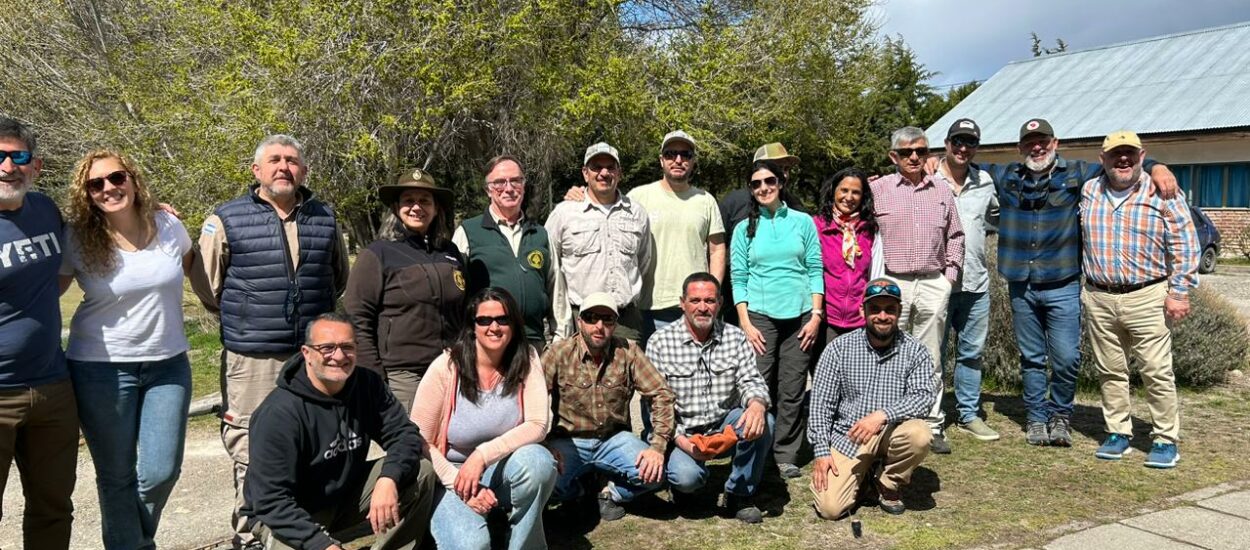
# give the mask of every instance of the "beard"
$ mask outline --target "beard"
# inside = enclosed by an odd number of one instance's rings
[[[1121,178],[1113,168],[1104,172],[1111,186],[1117,189],[1123,189],[1133,185],[1139,181],[1142,174],[1142,165],[1135,165],[1130,175],[1126,178]]]
[[[679,176],[675,175],[669,170],[664,170],[665,179],[672,182],[681,183],[687,183],[691,178],[693,170],[692,168],[689,168],[684,175]]]
[[[30,184],[20,178],[11,182],[0,182],[0,202],[10,203],[14,203],[22,200],[30,188]]]
[[[898,330],[897,324],[887,331],[882,331],[877,328],[876,324],[870,322],[866,323],[866,328],[872,337],[881,340],[888,340],[892,339]]]
[[[1046,155],[1039,160],[1035,160],[1032,156],[1026,156],[1024,162],[1028,169],[1033,172],[1043,172],[1050,168],[1055,159],[1055,151],[1048,151]]]

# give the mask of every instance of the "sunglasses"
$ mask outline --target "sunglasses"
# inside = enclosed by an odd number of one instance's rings
[[[14,165],[20,166],[29,164],[33,159],[33,154],[29,151],[0,151],[0,163],[3,163],[6,158],[11,159]]]
[[[910,158],[913,154],[918,155],[921,159],[929,155],[929,147],[919,147],[917,148],[898,148],[892,150],[901,158]]]
[[[476,325],[480,327],[488,327],[493,323],[500,325],[502,327],[509,327],[509,317],[505,315],[501,315],[499,316],[476,316],[473,320]]]
[[[962,137],[955,137],[951,139],[952,145],[956,147],[976,148],[979,147],[979,140],[974,138]]]
[[[103,177],[97,178],[93,178],[86,180],[86,187],[92,192],[99,192],[103,190],[105,181],[107,181],[115,187],[120,187],[125,184],[129,176],[127,172],[123,170],[119,170],[111,173]]]
[[[670,150],[672,149],[662,151],[662,157],[666,160],[673,160],[679,157],[682,157],[688,160],[693,159],[695,155],[694,150]]]
[[[341,350],[346,357],[354,357],[357,352],[357,348],[355,344],[349,343],[328,343],[324,344],[308,345],[306,346],[318,352],[324,357],[331,357],[336,350]]]
[[[608,313],[597,313],[586,311],[579,314],[580,319],[585,323],[589,325],[594,325],[602,321],[605,326],[613,326],[616,324],[618,317],[616,314]]]
[[[778,178],[774,176],[770,176],[763,179],[757,180],[750,180],[749,185],[750,189],[754,190],[759,188],[762,185],[774,186],[778,185]]]
[[[900,287],[894,284],[877,284],[866,288],[865,293],[865,297],[868,298],[875,297],[882,294],[888,294],[894,297],[902,296]]]

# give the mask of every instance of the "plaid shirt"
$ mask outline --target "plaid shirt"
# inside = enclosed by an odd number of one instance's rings
[[[816,457],[828,457],[833,449],[851,458],[857,457],[860,446],[847,437],[850,428],[858,420],[877,410],[885,411],[889,425],[898,424],[908,419],[925,417],[936,398],[937,377],[929,351],[916,339],[903,331],[898,331],[893,345],[883,353],[876,351],[869,343],[865,329],[861,328],[838,337],[826,347],[819,360],[813,380],[808,431],[808,438]]]
[[[696,342],[683,318],[654,333],[647,344],[646,355],[663,375],[676,396],[676,433],[682,435],[702,433],[719,426],[730,411],[739,407],[746,407],[750,400],[759,399],[767,409],[770,405],[768,389],[756,366],[755,355],[742,330],[737,327],[716,320],[710,339],[705,343]]]
[[[651,448],[663,454],[673,433],[674,417],[674,394],[667,386],[663,377],[637,345],[621,338],[614,338],[602,363],[596,364],[582,337],[578,335],[555,343],[543,354],[542,361],[556,421],[547,439],[571,437],[606,439],[618,432],[631,430],[630,403],[635,389],[650,400],[653,431],[650,440]]]
[[[924,274],[940,272],[953,282],[957,279],[964,259],[964,233],[953,193],[946,185],[938,185],[931,176],[927,176],[918,184],[913,185],[898,172],[879,178],[871,183],[875,215],[884,248],[884,261],[887,272],[897,274]]]
[[[1171,291],[1183,294],[1198,286],[1197,274],[1199,246],[1192,216],[1182,192],[1169,201],[1147,193],[1152,184],[1150,176],[1143,172],[1141,178],[1127,198],[1118,206],[1105,187],[1105,176],[1089,180],[1083,185],[1081,201],[1081,223],[1084,234],[1083,268],[1088,280],[1105,285],[1131,285],[1167,277]]]

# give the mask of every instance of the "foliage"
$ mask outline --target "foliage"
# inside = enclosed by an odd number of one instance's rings
[[[1036,32],[1031,32],[1031,51],[1034,57],[1039,57],[1068,51],[1068,44],[1061,38],[1057,38],[1055,41],[1056,46],[1052,48],[1043,46],[1042,40]]]

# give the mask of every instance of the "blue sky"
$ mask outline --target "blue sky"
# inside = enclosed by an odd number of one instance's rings
[[[1029,32],[1037,32],[1046,46],[1053,46],[1056,38],[1066,40],[1071,51],[1168,34],[1241,22],[1250,20],[1250,0],[1046,0],[1038,2],[1023,2],[1012,0],[884,0],[873,10],[882,34],[902,35],[926,68],[941,72],[930,83],[940,86],[987,79],[1008,62],[1031,57]]]

